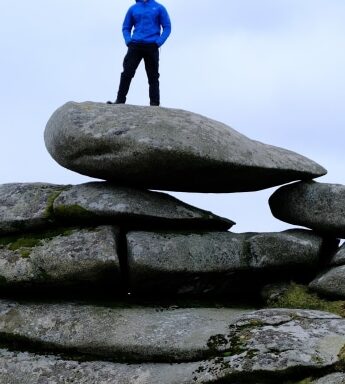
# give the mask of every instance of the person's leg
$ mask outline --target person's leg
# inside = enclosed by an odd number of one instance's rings
[[[144,57],[145,67],[148,79],[149,87],[149,91],[150,105],[154,105],[159,106],[160,102],[159,78],[159,47],[155,44],[148,44],[145,48],[145,52]]]
[[[134,44],[133,44],[128,47],[128,50],[123,62],[123,71],[121,74],[119,87],[116,102],[114,103],[126,103],[126,98],[132,79],[133,78],[142,58],[143,58],[142,53],[140,49],[136,48]]]

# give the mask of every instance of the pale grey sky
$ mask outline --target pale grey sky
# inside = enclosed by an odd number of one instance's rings
[[[344,162],[345,94],[345,0],[339,0],[166,0],[162,2],[170,13],[173,29],[171,36],[161,50],[161,84],[162,104],[167,107],[180,108],[205,115],[227,124],[250,138],[296,151],[323,165],[330,172],[318,181],[345,184]],[[1,104],[0,125],[1,138],[0,157],[0,183],[37,181],[66,184],[76,184],[91,180],[61,167],[51,159],[44,146],[43,135],[45,124],[54,110],[69,100],[79,101],[92,100],[101,102],[114,99],[126,49],[120,30],[125,12],[135,1],[125,0],[38,0],[24,1],[0,0],[0,100]],[[267,201],[275,188],[259,192],[236,194],[173,194],[185,201],[236,221],[235,232],[254,231],[277,231],[291,227],[271,217]],[[132,84],[128,99],[128,103],[148,105],[148,92],[146,76],[142,65]]]

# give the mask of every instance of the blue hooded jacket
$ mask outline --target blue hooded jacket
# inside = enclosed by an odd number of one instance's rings
[[[136,0],[136,4],[130,7],[125,17],[122,28],[124,39],[127,46],[130,42],[139,43],[155,43],[159,47],[164,44],[164,43],[170,34],[171,30],[171,22],[166,8],[154,0]],[[131,32],[134,27],[133,33]]]

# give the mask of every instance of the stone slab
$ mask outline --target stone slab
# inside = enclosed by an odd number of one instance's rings
[[[274,279],[277,272],[284,274],[287,281],[296,273],[309,273],[316,268],[327,243],[322,238],[310,231],[304,230],[290,230],[276,233],[247,233],[239,234],[227,232],[207,232],[135,231],[127,233],[128,260],[132,292],[139,294],[223,294],[236,291],[244,292],[248,289],[255,292],[257,288],[255,278],[255,273],[258,277],[258,283],[264,284],[268,277]],[[266,279],[261,278],[262,274],[266,274]],[[335,240],[333,247],[338,246]]]
[[[154,227],[157,228],[203,228],[225,230],[229,229],[235,222],[218,216],[210,212],[189,205],[167,194],[163,193],[118,186],[114,184],[103,182],[91,182],[79,185],[76,185],[61,193],[55,201],[53,206],[55,215],[64,221],[73,220],[83,220],[110,221],[119,225],[134,228],[146,229]]]
[[[89,384],[93,383],[150,384],[173,384],[230,383],[253,382],[263,384],[269,382],[294,382],[305,373],[311,376],[319,375],[323,370],[332,373],[344,365],[345,319],[325,312],[287,309],[266,309],[245,314],[229,325],[226,332],[215,334],[210,338],[208,344],[215,356],[205,360],[186,363],[173,364],[149,362],[133,364],[95,360],[79,362],[56,356],[35,353],[9,351],[4,348],[0,349],[0,376],[3,384],[23,383],[27,384],[75,382]],[[339,372],[327,377],[330,381],[322,379],[317,384],[326,383],[341,384]],[[38,328],[49,328],[49,322],[38,322]],[[1,317],[8,311],[2,302],[1,309]],[[17,323],[21,325],[20,317],[17,317]]]
[[[46,126],[44,135],[46,147],[53,158],[61,165],[75,172],[100,179],[110,180],[118,184],[147,189],[199,192],[235,192],[259,190],[297,180],[311,179],[325,174],[326,170],[312,160],[289,150],[265,144],[250,139],[224,124],[194,113],[177,109],[144,107],[131,105],[109,105],[91,102],[78,103],[68,102],[53,113]]]
[[[209,356],[211,352],[208,343],[214,334],[226,333],[230,324],[249,311],[241,309],[213,308],[190,308],[172,309],[141,307],[135,308],[115,308],[98,306],[58,303],[60,304],[19,304],[15,302],[0,301],[0,338],[26,340],[41,348],[73,354],[96,356],[100,359],[131,362],[183,362],[199,360]]]

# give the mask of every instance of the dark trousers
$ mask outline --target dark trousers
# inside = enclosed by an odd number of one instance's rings
[[[126,97],[133,77],[142,59],[144,60],[145,67],[148,79],[149,87],[149,96],[151,105],[159,105],[160,101],[159,80],[159,50],[157,44],[147,44],[131,43],[128,48],[128,50],[123,63],[123,71],[121,75],[119,88],[117,96],[117,102],[124,103],[126,102]]]

